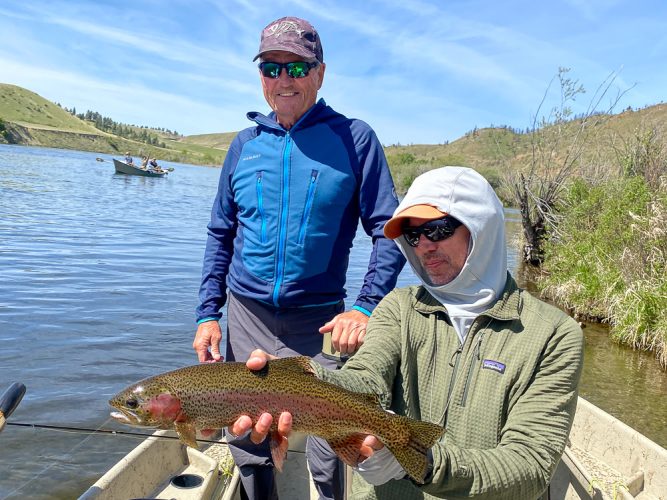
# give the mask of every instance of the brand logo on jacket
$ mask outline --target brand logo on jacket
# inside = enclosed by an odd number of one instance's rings
[[[261,154],[253,154],[255,155],[250,155],[242,158],[242,161],[246,161],[253,160],[257,159],[261,157]]]
[[[497,372],[501,374],[505,372],[506,365],[497,361],[486,359],[483,362],[482,368],[485,369],[489,369]]]

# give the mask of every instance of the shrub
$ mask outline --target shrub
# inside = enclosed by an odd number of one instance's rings
[[[636,176],[611,181],[593,186],[581,180],[574,182],[566,194],[558,233],[552,233],[545,248],[545,260],[539,286],[544,293],[582,316],[607,320],[612,326],[612,338],[637,348],[654,350],[663,365],[667,366],[667,209],[667,185],[664,181],[658,191],[653,191],[644,177]]]

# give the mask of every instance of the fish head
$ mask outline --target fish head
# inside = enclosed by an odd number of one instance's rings
[[[163,429],[172,429],[175,422],[183,421],[184,417],[180,398],[167,386],[153,379],[148,379],[130,386],[117,394],[109,400],[109,404],[117,410],[111,413],[111,417],[124,424],[142,427],[149,427]]]

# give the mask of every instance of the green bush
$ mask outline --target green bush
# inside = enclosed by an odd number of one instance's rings
[[[579,315],[609,321],[612,326],[612,337],[633,347],[654,350],[663,365],[667,366],[667,187],[664,182],[658,191],[652,190],[644,178],[639,176],[614,180],[593,186],[581,180],[575,181],[566,194],[557,234],[552,234],[545,248],[544,272],[538,283],[542,291]]]

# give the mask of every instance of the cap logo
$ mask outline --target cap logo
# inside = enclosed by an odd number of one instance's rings
[[[297,33],[300,39],[305,30],[298,29],[298,25],[294,22],[288,21],[282,21],[275,24],[266,29],[267,32],[267,36],[271,36],[280,37],[283,33],[293,32]]]

